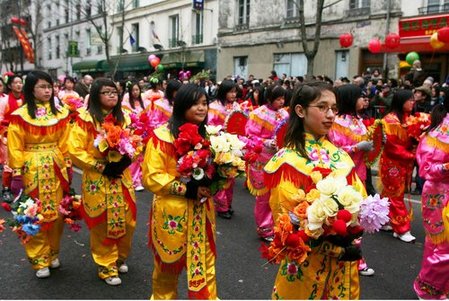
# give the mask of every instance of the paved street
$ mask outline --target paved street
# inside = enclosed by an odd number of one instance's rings
[[[148,215],[152,197],[149,192],[139,192],[138,197],[138,222],[134,240],[132,253],[128,261],[130,272],[122,276],[123,284],[118,287],[110,287],[96,277],[96,268],[90,256],[87,230],[85,224],[79,233],[73,233],[66,229],[63,237],[60,257],[62,265],[60,269],[53,270],[50,278],[41,280],[36,278],[25,256],[24,251],[14,233],[8,230],[0,235],[0,299],[147,299],[151,292],[152,255],[147,246],[147,227]],[[265,265],[258,251],[261,242],[256,236],[253,212],[254,199],[243,187],[241,180],[236,184],[234,204],[235,213],[233,219],[225,220],[218,218],[217,231],[217,245],[218,249],[217,270],[218,291],[221,299],[269,299],[277,268],[274,264]],[[417,236],[417,242],[413,244],[406,244],[392,237],[391,233],[382,232],[374,235],[366,235],[363,242],[364,254],[370,266],[377,271],[373,277],[361,277],[362,299],[417,299],[412,289],[412,283],[419,270],[424,238],[419,207],[418,203],[413,203],[415,217],[412,227],[412,233]],[[180,277],[179,299],[187,299],[185,274]],[[75,175],[74,186],[79,192],[80,175]],[[5,218],[9,214],[1,209],[0,218]]]

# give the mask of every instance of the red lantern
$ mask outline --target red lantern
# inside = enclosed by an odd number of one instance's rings
[[[398,34],[394,33],[390,33],[386,36],[385,41],[385,46],[388,48],[393,49],[399,46],[400,42],[400,37]]]
[[[27,21],[24,19],[20,18],[19,20],[19,24],[23,26],[26,26],[27,25]]]
[[[438,40],[441,42],[445,43],[449,43],[449,27],[443,27],[437,31],[438,35]]]
[[[20,23],[20,19],[17,17],[11,17],[11,23],[18,24]]]
[[[351,46],[353,42],[353,37],[351,33],[345,33],[341,35],[340,35],[339,39],[341,47],[346,48]]]
[[[368,45],[368,48],[371,53],[379,53],[381,50],[381,43],[379,39],[378,38],[375,38],[371,39]]]

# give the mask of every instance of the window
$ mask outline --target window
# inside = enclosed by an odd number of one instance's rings
[[[56,59],[59,59],[60,57],[60,37],[58,36],[55,37],[56,49],[56,56],[55,54]]]
[[[123,27],[119,26],[117,28],[117,43],[118,47],[117,49],[117,53],[121,53],[121,49],[123,48],[123,45],[121,45],[121,39],[123,32]]]
[[[65,9],[64,14],[65,23],[69,23],[69,10],[67,9]]]
[[[133,6],[133,8],[138,8],[139,6],[139,0],[133,0],[132,4]]]
[[[90,18],[92,13],[92,4],[90,0],[87,0],[86,3],[85,9],[85,13],[87,18]]]
[[[307,60],[306,56],[302,53],[283,53],[281,54],[274,54],[274,70],[279,74],[285,73],[289,76],[304,76],[307,72]]]
[[[298,8],[297,4],[297,0],[287,0],[287,4],[286,17],[289,19],[295,18],[299,16]]]
[[[76,3],[75,7],[76,13],[76,20],[80,20],[81,18],[81,5],[79,0]]]
[[[98,14],[102,14],[104,10],[103,9],[103,3],[101,2],[99,3],[97,3],[97,10]]]
[[[86,29],[86,55],[91,55],[91,29]]]
[[[239,57],[234,57],[234,70],[233,74],[236,76],[240,76],[242,78],[247,78],[248,76],[248,57],[246,56],[241,56]]]
[[[178,46],[179,36],[179,15],[174,15],[169,17],[169,45],[170,47],[174,47]]]
[[[195,30],[193,35],[192,36],[192,44],[194,45],[203,43],[203,24],[204,16],[203,11],[198,11],[193,14],[194,18],[194,25],[195,23],[194,30]]]
[[[132,30],[131,34],[134,39],[135,39],[135,43],[132,45],[132,49],[135,53],[139,47],[139,23],[135,23],[130,26],[132,26]]]
[[[117,3],[117,10],[118,12],[122,12],[124,9],[124,0],[119,0]]]
[[[350,0],[350,9],[365,8],[370,7],[370,0]]]
[[[47,40],[47,46],[48,60],[52,60],[52,44],[51,37],[48,37]]]
[[[238,25],[242,25],[246,24],[247,25],[249,24],[250,12],[250,0],[238,0]]]

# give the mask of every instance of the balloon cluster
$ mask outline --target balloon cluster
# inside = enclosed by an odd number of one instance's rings
[[[160,65],[160,58],[153,54],[152,54],[148,56],[148,61],[151,66],[157,71],[160,72],[164,71],[164,67],[161,63]]]
[[[187,80],[191,77],[191,71],[186,71],[180,70],[178,74],[178,78],[182,81]]]

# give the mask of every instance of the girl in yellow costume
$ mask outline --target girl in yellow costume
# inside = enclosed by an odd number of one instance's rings
[[[173,114],[168,123],[156,129],[153,136],[148,143],[143,164],[143,182],[145,187],[154,193],[154,197],[150,216],[149,243],[154,253],[153,290],[151,299],[177,299],[178,278],[183,268],[187,267],[188,293],[190,299],[217,299],[215,268],[216,249],[215,242],[215,209],[209,188],[192,179],[186,185],[180,181],[180,175],[177,170],[177,156],[175,147],[173,143],[179,133],[179,127],[188,122],[198,124],[200,133],[204,138],[207,121],[208,104],[205,90],[193,84],[182,85],[178,91],[174,101]]]
[[[117,124],[126,127],[130,122],[129,117],[122,111],[116,86],[110,79],[99,78],[92,84],[88,109],[79,109],[79,115],[70,135],[70,141],[69,152],[75,165],[83,169],[82,184],[82,195],[83,199],[82,214],[90,230],[90,247],[93,258],[98,267],[98,276],[110,285],[120,285],[121,281],[117,274],[129,272],[125,261],[129,254],[136,221],[136,213],[135,196],[131,176],[127,167],[131,164],[131,160],[125,155],[117,162],[108,162],[106,157],[95,146],[95,140],[105,119],[115,119]]]
[[[294,198],[299,188],[307,192],[313,181],[310,175],[312,171],[321,168],[331,169],[338,176],[344,176],[350,185],[365,195],[363,184],[356,175],[353,162],[348,154],[335,146],[326,137],[332,125],[337,111],[336,96],[331,86],[322,82],[311,82],[298,88],[291,99],[289,124],[284,143],[285,147],[280,150],[265,166],[265,182],[270,191],[270,205],[276,225],[279,223],[278,217],[280,213],[292,211],[296,204]],[[359,281],[357,261],[360,257],[360,249],[348,242],[344,243],[333,240],[320,239],[316,242],[306,260],[301,264],[292,261],[282,260],[272,294],[272,299],[359,299]]]
[[[50,276],[49,267],[56,268],[60,266],[59,257],[59,247],[64,225],[62,217],[57,211],[64,192],[68,194],[70,182],[68,170],[71,166],[67,148],[67,142],[69,131],[69,113],[66,109],[55,104],[53,96],[53,81],[47,73],[40,71],[34,71],[28,74],[24,90],[26,104],[12,113],[8,133],[9,166],[13,169],[13,176],[11,186],[12,192],[17,195],[24,188],[24,193],[38,199],[42,202],[43,223],[39,232],[24,245],[28,258],[36,272],[37,278],[45,278]]]

